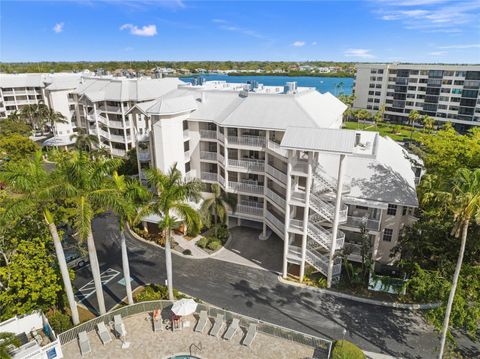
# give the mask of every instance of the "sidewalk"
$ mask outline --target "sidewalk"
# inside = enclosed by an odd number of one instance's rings
[[[196,242],[202,238],[200,235],[190,240],[186,240],[183,235],[179,235],[175,234],[173,236],[174,241],[178,243],[179,246],[183,248],[183,250],[190,250],[191,252],[192,257],[200,259],[207,258],[209,257],[209,254],[197,246],[196,247]]]

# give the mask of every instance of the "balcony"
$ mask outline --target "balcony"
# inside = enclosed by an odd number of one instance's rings
[[[218,173],[206,172],[201,172],[201,179],[205,181],[216,182],[217,182],[217,177],[220,177],[216,174]]]
[[[189,129],[185,129],[184,131],[183,129],[183,136],[184,140],[187,140],[189,137]]]
[[[112,128],[114,128],[121,129],[130,127],[130,121],[125,121],[125,126],[122,121],[110,120],[108,122],[108,126]]]
[[[217,161],[217,154],[216,152],[204,151],[200,151],[200,159],[202,160],[213,161]]]
[[[219,183],[224,187],[225,187],[225,179],[222,175],[218,174],[218,178],[217,178]]]
[[[265,217],[279,232],[283,234],[284,232],[284,225],[283,221],[279,220],[277,217],[267,210],[265,212]]]
[[[266,172],[274,178],[285,184],[287,183],[287,175],[283,172],[277,169],[271,165],[267,163],[266,168]]]
[[[125,157],[126,155],[126,151],[122,149],[113,148],[112,147],[111,152],[113,156],[121,157]]]
[[[125,143],[125,138],[123,135],[120,135],[110,134],[110,140],[115,142],[124,143]],[[126,141],[129,142],[130,138],[131,137],[127,136],[127,140]]]
[[[285,149],[281,148],[279,144],[273,141],[269,140],[268,140],[267,144],[267,148],[279,155],[283,157],[287,157],[288,155],[288,151]]]
[[[304,160],[297,159],[293,161],[292,166],[292,172],[296,172],[304,175],[308,173],[308,162],[305,160]]]
[[[290,219],[289,222],[290,229],[296,230],[302,232],[303,232],[303,220],[295,219]]]
[[[264,172],[265,164],[265,160],[247,159],[238,160],[234,159],[228,159],[228,165],[229,167],[233,167],[237,169],[241,169],[249,171]]]
[[[203,139],[217,139],[217,132],[212,130],[200,130],[200,138]]]
[[[283,209],[285,209],[286,205],[286,201],[284,197],[283,198],[278,194],[272,190],[267,187],[265,193],[268,199],[269,199]]]
[[[217,161],[223,165],[224,165],[225,161],[225,160],[224,156],[220,153],[217,153]]]
[[[243,182],[237,182],[229,181],[228,183],[228,187],[231,191],[236,192],[240,192],[252,194],[263,194],[264,190],[264,186],[256,184]]]
[[[138,150],[137,153],[138,160],[141,162],[146,162],[150,161],[150,153],[147,151],[142,150]]]
[[[228,145],[248,146],[249,147],[258,147],[262,148],[265,147],[266,141],[267,140],[263,137],[257,136],[228,136]]]
[[[218,135],[218,140],[222,142],[223,144],[225,140],[225,137],[223,133],[219,132],[218,131],[217,137]]]
[[[235,212],[232,214],[241,214],[258,217],[263,217],[263,204],[257,202],[251,201],[241,201],[236,207]]]
[[[379,231],[380,229],[380,220],[376,219],[370,219],[366,217],[347,216],[347,220],[346,224],[347,226],[356,227],[360,227],[363,225],[365,225],[367,229],[375,231]]]
[[[122,112],[121,107],[117,106],[105,105],[99,105],[97,108],[98,111],[116,113],[120,113]]]

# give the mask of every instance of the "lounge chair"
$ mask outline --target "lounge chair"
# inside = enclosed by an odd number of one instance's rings
[[[236,333],[239,327],[239,319],[235,318],[234,318],[230,324],[225,334],[224,334],[223,338],[227,340],[231,340]]]
[[[163,330],[163,325],[162,318],[160,312],[160,310],[156,309],[155,311],[154,309],[152,316],[153,328],[154,332],[161,331]]]
[[[83,331],[78,334],[80,350],[82,356],[91,352],[91,348],[88,336],[86,332],[84,331]]]
[[[121,315],[115,315],[114,318],[114,329],[117,334],[118,337],[120,338],[125,337],[127,333],[126,332],[125,327],[123,323]]]
[[[97,324],[98,334],[101,340],[104,345],[112,341],[112,339],[108,330],[106,327],[104,322],[100,322]]]
[[[215,319],[214,322],[214,324],[209,334],[212,336],[218,337],[220,331],[224,323],[224,315],[219,313]]]
[[[242,343],[244,345],[249,347],[252,343],[256,335],[257,331],[257,325],[252,323],[251,323],[248,328],[247,333]]]
[[[203,332],[205,328],[208,321],[208,316],[206,311],[202,310],[200,313],[198,321],[194,330],[196,331],[194,332]]]

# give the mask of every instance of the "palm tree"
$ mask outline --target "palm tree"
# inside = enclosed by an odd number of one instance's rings
[[[65,116],[60,112],[58,112],[52,109],[47,106],[43,105],[41,109],[43,118],[49,125],[50,129],[54,130],[53,129],[56,123],[61,123],[65,124],[68,123]]]
[[[217,224],[219,219],[222,224],[226,224],[228,217],[228,211],[229,207],[232,211],[235,211],[237,203],[237,198],[235,195],[224,192],[218,184],[212,184],[211,187],[213,196],[204,200],[202,204],[200,212],[203,216],[204,224],[211,224],[212,214],[214,219],[215,237],[217,237]]]
[[[128,304],[134,304],[130,280],[130,273],[128,255],[125,234],[125,227],[128,225],[135,225],[140,222],[142,214],[138,209],[147,204],[150,199],[150,192],[136,180],[131,180],[127,179],[123,176],[119,176],[116,171],[115,171],[112,177],[117,191],[115,194],[116,200],[111,202],[113,202],[112,210],[116,213],[119,218],[119,224],[121,244],[122,261]]]
[[[181,223],[186,224],[188,228],[199,229],[201,224],[200,216],[197,212],[187,201],[193,201],[198,202],[200,199],[201,183],[196,180],[183,180],[181,173],[174,164],[166,175],[157,169],[150,169],[146,170],[146,178],[149,185],[155,189],[155,194],[153,199],[147,206],[144,211],[146,213],[155,213],[162,217],[159,227],[165,235],[165,244],[166,266],[169,299],[174,301],[173,290],[172,265],[171,248],[171,231]]]
[[[0,180],[6,184],[11,189],[15,196],[15,200],[8,206],[4,215],[13,218],[23,215],[32,211],[41,210],[46,224],[52,237],[61,274],[74,325],[80,324],[77,305],[75,301],[69,271],[67,265],[63,248],[52,213],[50,209],[56,198],[55,193],[59,188],[63,187],[63,183],[57,181],[54,176],[46,171],[43,165],[41,152],[37,152],[33,159],[26,159],[19,162],[11,162],[6,165],[0,173]]]
[[[425,129],[429,132],[432,130],[435,122],[434,118],[431,117],[427,115],[425,115],[421,118],[422,124],[423,122],[424,129]]]
[[[383,104],[375,114],[373,118],[374,118],[375,126],[377,128],[378,128],[378,124],[382,122],[384,120],[385,104]]]
[[[358,122],[362,121],[363,122],[368,120],[371,119],[372,116],[369,111],[368,111],[364,109],[361,109],[355,112],[355,117],[356,117]]]
[[[472,171],[467,169],[460,169],[457,173],[453,181],[453,186],[450,192],[444,192],[448,204],[453,213],[454,224],[451,234],[457,238],[461,238],[460,250],[453,278],[451,291],[448,300],[443,326],[439,355],[439,359],[442,359],[447,335],[451,311],[461,269],[466,244],[468,229],[471,222],[474,221],[480,225],[480,169],[476,169]]]
[[[421,116],[417,110],[411,110],[408,116],[408,122],[411,126],[411,133],[410,138],[414,137],[413,136],[413,132],[415,128],[415,122],[417,122],[420,118]]]
[[[8,359],[12,357],[9,353],[9,347],[13,345],[15,347],[19,347],[21,343],[20,342],[20,341],[14,333],[8,332],[1,332],[0,335],[0,359]]]
[[[74,227],[78,233],[80,241],[87,243],[88,254],[93,277],[100,314],[102,315],[106,313],[98,259],[92,229],[92,221],[95,214],[108,208],[112,208],[115,204],[117,190],[112,183],[111,176],[121,163],[121,160],[100,158],[93,159],[88,157],[84,152],[72,152],[71,157],[64,157],[57,164],[57,172],[64,186],[57,192],[59,197],[63,199],[73,207]]]
[[[89,134],[83,129],[78,129],[80,130],[76,133],[72,134],[70,137],[71,140],[75,140],[75,146],[78,150],[83,151],[88,151],[92,150],[94,144],[98,144],[99,142],[97,137],[93,135]]]

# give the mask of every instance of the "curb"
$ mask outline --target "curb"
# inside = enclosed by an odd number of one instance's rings
[[[350,300],[366,304],[370,304],[385,307],[398,309],[413,310],[422,310],[438,308],[442,303],[435,303],[413,304],[393,302],[382,301],[366,298],[359,297],[326,289],[314,287],[309,286],[305,284],[293,282],[285,279],[281,276],[278,277],[279,282],[290,285],[311,290],[319,293],[331,295],[336,297]]]

